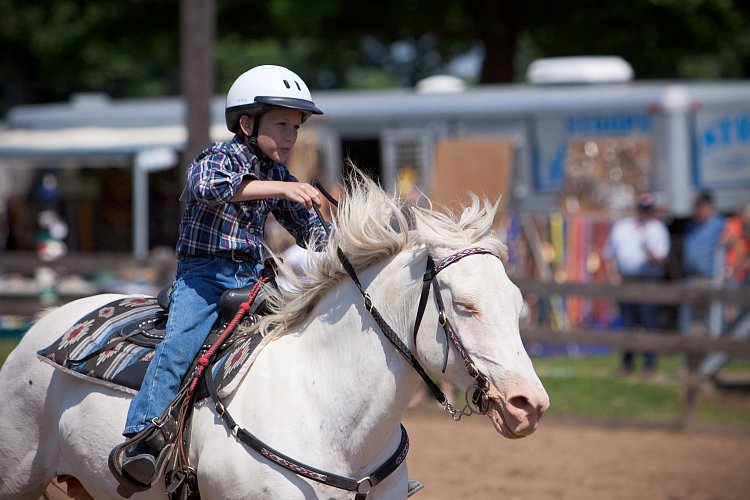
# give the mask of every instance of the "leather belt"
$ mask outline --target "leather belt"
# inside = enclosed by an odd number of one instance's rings
[[[182,258],[186,258],[193,257],[204,258],[217,257],[222,258],[236,262],[253,262],[257,260],[254,257],[248,253],[237,250],[228,250],[226,251],[218,251],[211,254],[183,254],[179,256]]]
[[[257,260],[248,253],[237,250],[232,250],[230,251],[222,251],[216,252],[216,256],[237,262],[248,262]]]

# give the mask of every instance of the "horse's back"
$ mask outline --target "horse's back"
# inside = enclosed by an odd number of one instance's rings
[[[56,309],[41,317],[24,336],[18,345],[10,354],[0,370],[0,440],[3,444],[0,448],[0,499],[11,498],[38,498],[56,473],[61,459],[59,452],[59,425],[62,405],[66,397],[70,397],[62,387],[56,387],[63,381],[76,385],[84,382],[72,382],[72,377],[62,377],[56,374],[54,368],[38,359],[35,352],[52,343],[77,320],[89,312],[117,298],[117,295],[108,294],[83,298]]]

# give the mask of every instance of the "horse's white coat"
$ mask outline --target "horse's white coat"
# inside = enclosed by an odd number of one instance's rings
[[[358,478],[368,475],[395,450],[400,436],[399,423],[421,380],[389,343],[364,308],[353,282],[343,279],[320,298],[306,321],[291,325],[290,330],[266,346],[234,394],[225,400],[235,419],[269,445],[309,465],[334,473]],[[116,297],[107,295],[78,300],[43,317],[26,335],[0,372],[0,499],[37,499],[54,476],[69,475],[77,478],[95,499],[118,498],[115,481],[105,463],[110,449],[118,443],[131,396],[60,373],[36,358],[35,351],[50,344],[81,316]],[[472,255],[442,271],[438,277],[450,320],[479,368],[491,378],[492,408],[489,415],[499,432],[508,438],[522,437],[533,432],[549,401],[519,338],[518,320],[522,303],[518,289],[510,282],[499,259],[489,255]],[[352,494],[303,479],[258,456],[235,439],[209,404],[195,410],[190,457],[197,469],[202,499],[288,498],[352,498]],[[419,244],[380,261],[357,273],[377,308],[413,350],[411,334],[427,251]],[[442,366],[445,338],[437,321],[435,302],[430,299],[419,335],[416,354],[427,369],[438,375]],[[408,473],[405,462],[396,472],[371,491],[370,499],[404,498]],[[464,390],[471,383],[461,360],[452,348],[445,378]],[[134,499],[164,498],[163,486],[133,496]],[[452,252],[432,246],[428,251],[437,258]],[[479,246],[477,241],[465,241],[465,246]]]

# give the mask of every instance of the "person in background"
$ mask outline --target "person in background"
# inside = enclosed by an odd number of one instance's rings
[[[708,191],[700,191],[695,200],[693,218],[683,240],[682,264],[683,276],[689,285],[705,286],[723,281],[724,263],[723,247],[721,241],[725,226],[725,220],[717,214],[712,193]],[[679,329],[684,334],[688,334],[694,326],[694,321],[706,322],[707,331],[718,334],[721,328],[720,307],[682,303],[679,308]]]
[[[736,214],[727,218],[724,232],[721,239],[726,248],[726,260],[725,277],[730,287],[741,287],[750,285],[750,203],[748,203]]]
[[[231,141],[215,143],[199,154],[187,169],[186,206],[182,217],[176,251],[179,261],[173,286],[165,337],[157,347],[146,373],[142,387],[131,402],[123,434],[134,441],[126,447],[121,459],[121,469],[128,479],[147,489],[157,478],[157,460],[160,450],[152,449],[146,442],[147,435],[178,392],[182,380],[218,317],[220,296],[226,289],[250,286],[259,279],[266,255],[264,225],[271,213],[302,247],[310,242],[321,247],[327,239],[327,232],[311,208],[322,202],[322,195],[310,184],[297,182],[285,166],[297,139],[299,127],[313,114],[323,114],[313,103],[308,87],[296,74],[283,67],[266,65],[253,68],[238,77],[227,93],[225,113],[227,128],[235,134]]]
[[[720,240],[725,248],[725,257],[724,282],[726,287],[736,289],[750,286],[750,203],[747,203],[741,210],[726,219],[725,229]],[[739,307],[735,304],[725,304],[723,310],[723,318],[727,323],[736,321],[739,316],[747,312],[746,308]]]
[[[653,196],[647,193],[640,196],[637,202],[635,215],[618,220],[613,226],[604,248],[605,265],[609,281],[615,285],[625,282],[640,282],[657,280],[663,277],[671,243],[670,235],[665,224],[655,216],[655,202]],[[640,326],[648,330],[657,329],[658,304],[624,302],[619,304],[622,326],[628,330]],[[622,355],[620,369],[621,374],[631,374],[634,370],[634,351],[625,351]],[[647,374],[655,372],[657,359],[655,353],[645,351],[643,371]]]

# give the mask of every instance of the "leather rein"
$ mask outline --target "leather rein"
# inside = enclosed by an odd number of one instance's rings
[[[337,249],[337,255],[342,265],[362,295],[365,307],[386,337],[426,383],[435,398],[456,422],[466,415],[487,413],[489,406],[488,392],[489,378],[478,370],[447,318],[436,275],[448,266],[469,255],[482,254],[494,255],[488,248],[476,247],[462,250],[443,259],[436,265],[432,258],[428,255],[413,333],[415,349],[417,335],[430,292],[433,287],[438,311],[439,322],[447,338],[443,373],[446,368],[449,348],[452,344],[464,361],[467,372],[476,383],[467,389],[466,406],[460,410],[451,405],[445,395],[429,376],[409,348],[385,321],[362,286],[352,264],[340,248]],[[409,439],[406,431],[402,425],[399,446],[390,457],[370,475],[359,479],[351,478],[323,471],[300,462],[268,446],[246,429],[240,428],[220,399],[211,370],[205,370],[205,380],[207,389],[214,402],[216,411],[236,438],[269,460],[294,473],[318,482],[355,493],[355,500],[365,500],[372,488],[396,470],[406,458],[409,447]],[[339,203],[316,181],[312,184],[336,207]],[[329,231],[317,206],[314,210],[325,230]]]

